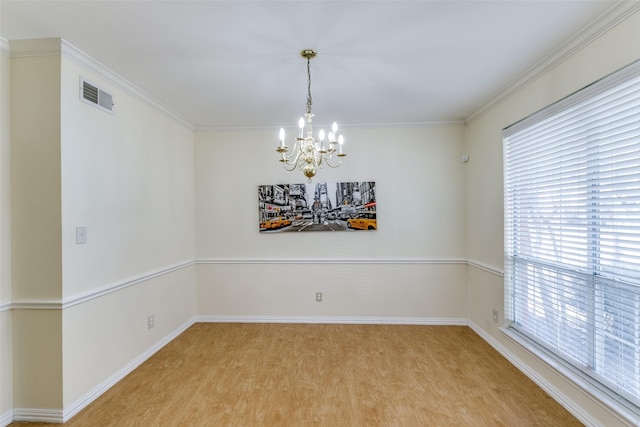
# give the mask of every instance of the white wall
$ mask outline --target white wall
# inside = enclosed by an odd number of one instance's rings
[[[502,129],[511,124],[637,59],[640,57],[640,12],[631,16],[516,93],[489,108],[469,122],[467,148],[471,158],[466,179],[467,197],[467,254],[472,263],[469,269],[469,320],[479,333],[513,357],[514,361],[538,380],[560,392],[557,396],[576,412],[589,415],[590,419],[608,426],[627,425],[594,398],[580,390],[505,336],[491,318],[493,308],[499,309],[502,317],[503,298],[503,279],[499,273],[503,267],[503,228]]]
[[[12,250],[13,298],[19,300],[55,299],[61,297],[62,291],[61,208],[60,121],[60,55],[17,57],[11,59],[11,120]]]
[[[201,131],[196,133],[196,221],[198,315],[205,319],[283,319],[396,321],[403,318],[421,322],[459,322],[466,318],[466,287],[464,193],[465,164],[461,161],[464,133],[463,125],[412,128],[343,128],[348,155],[340,169],[321,169],[313,182],[376,181],[378,230],[369,232],[335,232],[263,234],[258,233],[257,185],[306,182],[302,172],[285,172],[277,159],[277,129],[228,132]],[[316,303],[314,298],[317,291],[324,292],[324,302]]]
[[[117,281],[194,260],[194,232],[193,130],[161,112],[154,109],[100,77],[65,58],[62,64],[61,96],[62,110],[62,239],[64,282],[63,297],[69,297],[91,291]],[[81,76],[114,96],[115,108],[111,114],[79,100],[79,89]],[[75,244],[76,226],[87,226],[88,244]]]
[[[11,146],[12,298],[19,305],[13,309],[13,346],[14,406],[18,408],[31,407],[50,409],[62,407],[62,394],[61,317],[61,313],[44,304],[36,306],[28,304],[33,301],[57,301],[62,295],[62,254],[60,242],[61,207],[60,202],[60,55],[43,55],[11,58]]]
[[[64,309],[62,346],[64,374],[63,378],[64,412],[65,420],[73,415],[114,384],[179,333],[192,324],[195,313],[194,267],[188,266],[144,281]],[[155,325],[152,330],[147,328],[147,316],[154,314]]]
[[[157,107],[126,82],[59,39],[11,43],[11,91],[15,95],[11,106],[13,251],[12,323],[2,321],[13,328],[13,401],[6,399],[16,419],[66,420],[193,322],[195,311],[195,278],[193,130]],[[109,114],[79,100],[80,75],[114,95],[117,106],[114,114]],[[88,243],[75,244],[76,225],[88,227]],[[149,330],[146,317],[155,316],[155,326]]]
[[[92,72],[69,60],[64,55],[61,74],[62,136],[61,143],[62,199],[63,300],[74,304],[63,311],[64,408],[75,407],[87,399],[89,394],[143,354],[157,342],[190,322],[195,313],[194,276],[194,227],[193,130],[155,109]],[[79,100],[80,75],[113,95],[116,104],[113,115]],[[87,244],[75,244],[76,226],[87,226]],[[154,329],[147,329],[147,318],[154,314]]]
[[[12,298],[11,285],[11,258],[10,183],[10,105],[10,71],[9,46],[6,40],[0,39],[0,425],[6,423],[8,415],[13,408],[12,339],[12,319],[11,312],[8,308]]]

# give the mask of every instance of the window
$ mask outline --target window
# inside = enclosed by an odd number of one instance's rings
[[[527,118],[504,130],[505,260],[506,311],[510,329],[525,337],[580,373],[637,412],[640,403],[640,60]]]

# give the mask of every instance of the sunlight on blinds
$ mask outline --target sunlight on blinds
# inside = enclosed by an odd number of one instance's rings
[[[509,320],[513,328],[588,375],[636,406],[640,406],[640,214],[640,63],[634,63],[504,130],[505,236],[505,281]]]

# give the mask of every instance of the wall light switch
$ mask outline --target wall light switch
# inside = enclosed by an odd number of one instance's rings
[[[76,244],[86,244],[87,242],[87,227],[85,226],[77,226],[76,229]]]

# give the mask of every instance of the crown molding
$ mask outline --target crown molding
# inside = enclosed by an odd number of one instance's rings
[[[495,96],[489,99],[477,110],[464,120],[466,124],[493,106],[517,93],[578,52],[598,38],[640,10],[640,2],[620,0],[617,3],[588,26],[575,35],[560,47],[535,65]]]
[[[87,55],[74,46],[62,39],[61,38],[62,52],[62,56],[79,66],[94,74],[129,95],[177,121],[188,128],[194,131],[194,126],[183,117],[176,113],[154,98],[111,70],[107,67]]]
[[[458,120],[427,121],[419,122],[380,122],[372,123],[360,122],[356,123],[342,122],[340,124],[342,128],[359,129],[363,129],[400,128],[404,129],[409,128],[428,128],[441,127],[464,126],[466,122],[463,118]],[[280,128],[280,125],[276,126],[272,125],[256,125],[252,126],[195,126],[195,131],[202,132],[222,132],[245,131],[269,131],[271,132]],[[292,128],[297,127],[297,124],[291,124],[288,126]],[[319,128],[323,126],[322,124],[313,124]],[[329,125],[323,125],[329,127]]]
[[[46,56],[61,56],[107,82],[111,85],[135,99],[175,120],[191,130],[195,129],[193,125],[184,118],[136,86],[101,63],[95,60],[71,44],[60,38],[48,38],[44,39],[15,40],[9,41],[10,54],[11,58]]]

